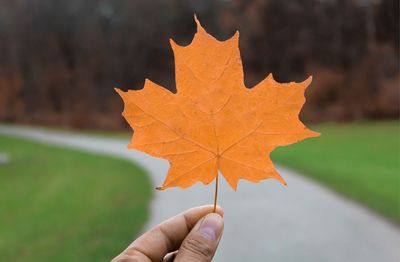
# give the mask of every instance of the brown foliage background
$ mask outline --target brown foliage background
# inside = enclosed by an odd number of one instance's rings
[[[302,113],[302,118],[307,121],[344,121],[366,119],[399,118],[399,2],[395,0],[264,0],[220,0],[149,0],[145,1],[119,0],[0,0],[0,121],[67,126],[85,128],[119,129],[127,126],[121,116],[122,103],[113,90],[114,85],[124,89],[140,89],[146,77],[174,91],[174,67],[172,51],[167,38],[173,37],[180,45],[189,43],[195,31],[193,12],[197,14],[206,29],[220,39],[229,38],[237,28],[241,32],[240,45],[244,65],[246,85],[250,88],[271,72],[278,81],[300,81],[312,74],[315,80],[307,94],[308,102]]]

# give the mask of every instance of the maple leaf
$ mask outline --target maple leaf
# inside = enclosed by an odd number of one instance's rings
[[[286,185],[284,180],[275,169],[268,155],[278,146],[285,146],[319,134],[308,129],[299,120],[298,115],[305,101],[304,91],[311,82],[311,77],[300,83],[277,83],[271,75],[249,90],[244,84],[243,69],[238,45],[239,35],[237,31],[232,38],[225,41],[219,41],[205,31],[195,16],[197,32],[189,46],[180,46],[170,39],[174,54],[177,93],[173,93],[146,78],[144,89],[125,92],[117,89],[125,104],[123,115],[134,131],[133,137],[127,148],[136,149],[156,157],[167,159],[170,163],[170,169],[161,189],[177,186],[185,189],[199,181],[208,184],[217,178],[219,170],[231,187],[236,190],[239,179],[246,179],[253,182],[258,182],[263,179],[274,178]]]

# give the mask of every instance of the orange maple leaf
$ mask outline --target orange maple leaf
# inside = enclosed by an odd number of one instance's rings
[[[179,46],[172,39],[170,42],[175,56],[176,86],[177,91],[175,94],[147,79],[142,90],[124,92],[116,88],[125,103],[123,115],[134,131],[133,136],[128,148],[140,150],[154,156],[169,160],[171,166],[161,189],[177,186],[185,189],[199,181],[208,184],[218,177],[219,170],[231,187],[236,190],[239,179],[246,179],[253,182],[258,182],[263,179],[274,178],[286,185],[284,179],[277,173],[268,155],[277,147],[291,144],[306,138],[320,135],[306,128],[297,117],[305,101],[304,92],[311,81],[311,77],[301,83],[277,83],[271,75],[249,90],[244,83],[242,63],[238,46],[239,32],[226,41],[219,41],[205,31],[196,18],[197,31],[191,44],[187,46]]]

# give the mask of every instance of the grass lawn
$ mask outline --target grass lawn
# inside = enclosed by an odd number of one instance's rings
[[[330,187],[336,191],[367,206],[400,224],[400,127],[399,122],[372,122],[370,123],[342,124],[325,124],[316,126],[312,129],[323,133],[320,137],[306,140],[297,144],[286,147],[278,148],[272,155],[273,160],[299,171],[308,176]]]
[[[139,232],[149,216],[149,204],[151,197],[151,182],[143,170],[127,161],[70,150],[4,136],[0,136],[0,153],[7,153],[11,161],[5,165],[0,165],[0,261],[109,261],[122,250]]]

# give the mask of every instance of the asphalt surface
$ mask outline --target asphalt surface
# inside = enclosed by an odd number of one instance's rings
[[[280,173],[288,183],[286,187],[273,180],[266,180],[258,184],[241,181],[236,192],[229,188],[224,180],[220,178],[219,203],[225,211],[225,228],[224,235],[214,261],[283,261],[321,261],[328,262],[333,261],[394,262],[400,261],[400,229],[386,220],[353,202],[345,199],[320,185],[294,172],[284,168],[279,168]],[[136,151],[125,149],[128,141],[98,136],[45,130],[38,128],[4,125],[0,124],[0,134],[22,137],[48,144],[78,149],[84,151],[115,156],[130,160],[144,167],[152,178],[155,187],[161,185],[168,169],[168,161],[161,160]],[[174,188],[155,192],[151,208],[152,215],[147,227],[149,228],[165,219],[193,206],[213,203],[214,185],[205,186],[198,184],[191,188],[184,190]]]

